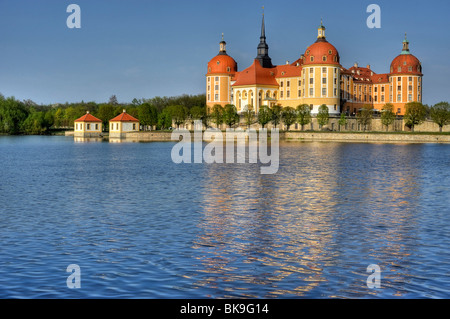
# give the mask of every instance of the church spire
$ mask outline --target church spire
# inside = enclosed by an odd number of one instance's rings
[[[224,40],[224,35],[222,32],[222,41],[220,43],[220,48],[219,55],[227,55],[226,50],[226,42]]]
[[[268,54],[268,50],[269,48],[266,42],[265,29],[265,23],[264,8],[263,6],[262,22],[260,40],[260,42],[257,48],[257,55],[256,59],[260,62],[261,66],[265,68],[269,68],[273,67],[271,60],[271,59]]]
[[[322,41],[326,40],[325,33],[326,28],[325,27],[323,24],[323,21],[321,17],[321,24],[318,29],[318,36],[317,41]]]
[[[403,48],[401,54],[410,54],[409,47],[409,43],[407,39],[407,33],[405,33],[405,38],[403,42]]]

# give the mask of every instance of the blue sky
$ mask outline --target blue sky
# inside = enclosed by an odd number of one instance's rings
[[[409,1],[351,0],[294,1],[276,0],[257,1],[213,0],[204,1],[136,0],[0,0],[0,93],[20,99],[31,99],[38,103],[59,103],[85,101],[106,102],[114,93],[120,102],[130,102],[134,98],[205,93],[206,63],[218,53],[222,31],[227,42],[227,51],[238,63],[239,71],[248,67],[256,56],[256,48],[259,41],[262,7],[265,6],[266,32],[270,55],[274,64],[284,64],[286,60],[294,61],[315,41],[321,16],[327,29],[327,38],[339,51],[342,65],[348,68],[356,62],[363,66],[370,64],[375,73],[388,73],[391,61],[401,52],[404,33],[408,33],[411,52],[422,61],[424,76],[424,103],[433,104],[443,100],[450,101],[450,18],[450,4],[449,0]],[[369,29],[366,25],[367,16],[366,9],[371,2],[381,6],[381,29]],[[70,29],[66,27],[67,6],[72,3],[81,6],[81,29]]]

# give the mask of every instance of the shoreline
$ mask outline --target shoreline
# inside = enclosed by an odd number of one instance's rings
[[[279,133],[280,141],[295,142],[308,142],[312,141],[335,142],[344,142],[353,143],[357,142],[372,143],[441,143],[445,144],[450,143],[450,134],[446,133],[410,132],[398,132],[394,133],[382,132],[338,132],[306,131],[305,132],[295,131],[283,132]],[[123,138],[109,138],[107,132],[104,137],[94,138],[73,137],[78,141],[98,139],[110,140],[114,142],[177,142],[171,139],[173,133],[169,132],[148,131],[150,132],[138,132],[124,133]],[[73,132],[67,132],[64,136],[73,136]],[[270,139],[270,130],[267,137]],[[193,132],[191,132],[192,136],[193,139]],[[205,138],[204,141],[208,142]]]

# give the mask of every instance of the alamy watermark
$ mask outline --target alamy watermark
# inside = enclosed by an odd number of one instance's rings
[[[244,130],[240,129],[228,129],[224,132],[218,129],[212,128],[208,128],[203,133],[201,121],[194,121],[194,136],[186,129],[177,129],[172,132],[171,139],[179,141],[172,149],[171,154],[172,161],[177,164],[182,163],[237,163],[241,164],[248,163],[252,163],[269,164],[269,166],[260,166],[260,174],[274,174],[278,172],[279,166],[279,129],[270,129],[270,148],[268,144],[268,129],[255,130],[251,129]],[[209,142],[203,149],[203,141]],[[226,155],[224,159],[224,143]],[[235,145],[236,147],[236,157],[235,154]]]
[[[67,7],[66,11],[67,13],[71,13],[68,17],[66,21],[66,23],[67,27],[71,29],[76,28],[81,28],[81,9],[79,5],[75,4],[71,4]]]
[[[67,267],[66,272],[72,273],[68,276],[68,277],[66,281],[67,287],[71,289],[77,288],[76,289],[82,288],[81,287],[81,269],[79,265],[75,264],[72,264]]]
[[[372,29],[377,28],[381,28],[381,9],[379,5],[375,4],[371,4],[367,7],[366,11],[367,13],[371,13],[367,19],[366,23],[368,28]]]
[[[381,288],[381,269],[378,265],[374,264],[372,264],[367,267],[367,272],[372,274],[368,276],[368,277],[366,282],[369,289],[374,289],[374,288],[378,289]]]

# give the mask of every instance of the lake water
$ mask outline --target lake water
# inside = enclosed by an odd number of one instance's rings
[[[450,145],[434,144],[370,144],[356,143],[282,142],[280,146],[280,168],[276,175],[261,175],[258,164],[174,164],[171,160],[172,143],[75,143],[71,137],[0,137],[0,298],[345,298],[450,298]],[[81,270],[81,289],[69,289],[66,283],[69,264],[78,264]],[[377,264],[381,271],[380,289],[367,288],[367,266]]]

